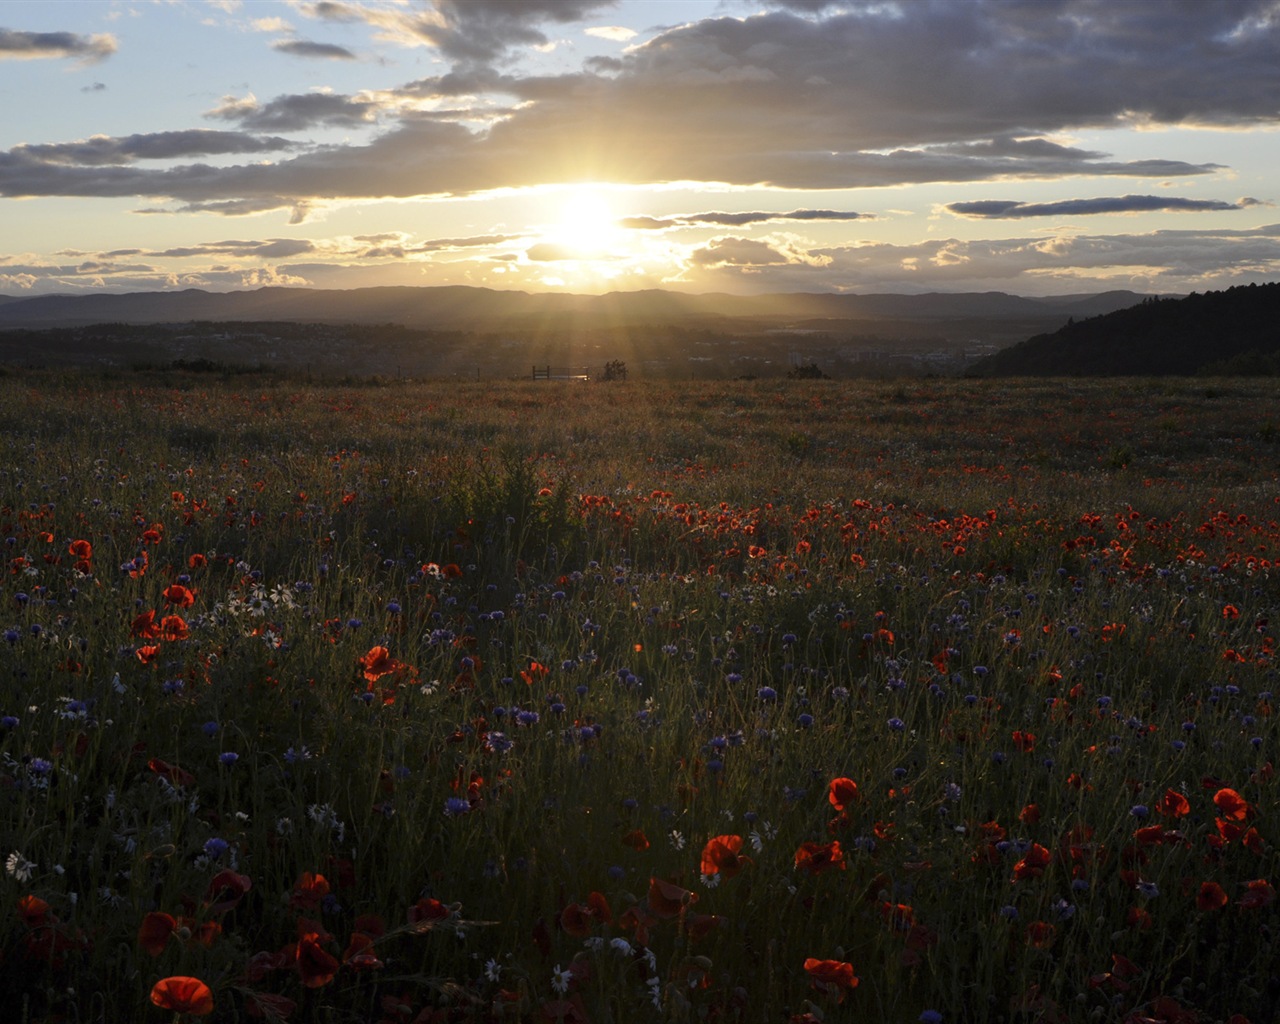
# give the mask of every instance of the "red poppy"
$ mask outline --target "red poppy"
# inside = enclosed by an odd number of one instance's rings
[[[1019,819],[1023,824],[1032,825],[1037,824],[1040,820],[1041,813],[1037,804],[1032,803],[1024,806],[1020,812]]]
[[[1031,753],[1035,750],[1036,737],[1033,733],[1020,730],[1013,730],[1011,737],[1016,749],[1023,753]]]
[[[1036,949],[1046,949],[1053,944],[1056,937],[1056,928],[1051,924],[1041,921],[1036,921],[1029,924],[1027,928],[1026,939],[1028,945]]]
[[[155,623],[156,612],[152,609],[135,617],[131,625],[131,635],[136,638],[147,639],[154,639],[160,636],[160,627]]]
[[[318,933],[308,932],[300,937],[295,950],[295,962],[302,984],[309,988],[320,988],[330,983],[336,975],[340,965],[338,960],[320,945],[321,937]]]
[[[204,982],[194,977],[171,976],[156,983],[151,990],[150,999],[157,1006],[174,1012],[202,1016],[210,1014],[214,1008],[214,1001],[212,992]]]
[[[914,924],[914,910],[909,904],[894,904],[884,900],[880,905],[881,916],[885,923],[893,930],[904,931],[910,930]]]
[[[342,962],[358,969],[376,969],[385,966],[373,951],[374,939],[370,935],[356,930],[351,936],[347,947],[342,956]]]
[[[639,829],[635,829],[625,834],[621,840],[623,844],[637,851],[642,851],[648,849],[650,845],[649,841],[643,831]]]
[[[379,645],[373,647],[363,656],[359,659],[359,663],[363,668],[363,676],[368,682],[373,682],[396,669],[397,663],[391,656],[387,648]]]
[[[307,872],[303,872],[291,893],[290,904],[294,909],[311,909],[318,905],[324,898],[330,894],[330,886],[326,878],[322,874]]]
[[[1048,850],[1039,844],[1033,843],[1026,851],[1023,858],[1014,865],[1014,882],[1040,877],[1050,862],[1050,854]]]
[[[561,927],[568,934],[577,938],[586,938],[590,936],[596,923],[611,924],[612,914],[606,899],[600,892],[591,892],[587,903],[574,903],[565,907],[560,916]]]
[[[704,938],[712,931],[719,927],[723,920],[720,916],[712,914],[705,914],[691,913],[685,916],[685,931],[691,941],[696,942]]]
[[[1256,879],[1246,883],[1246,894],[1236,901],[1236,905],[1245,909],[1257,909],[1270,905],[1276,898],[1275,889],[1264,879]]]
[[[852,965],[848,962],[825,959],[807,958],[804,962],[804,970],[810,977],[814,988],[835,997],[837,1003],[843,1001],[846,990],[851,991],[858,986],[859,979],[854,973]]]
[[[697,894],[666,881],[651,876],[648,898],[649,909],[659,918],[674,918],[686,908],[698,900]]]
[[[1214,803],[1225,818],[1234,821],[1244,821],[1252,816],[1253,808],[1236,790],[1228,788],[1223,788],[1218,790],[1213,799]]]
[[[148,761],[148,767],[153,773],[163,776],[176,786],[187,786],[193,784],[196,780],[194,775],[178,766],[170,764],[159,758],[153,758]]]
[[[814,875],[831,868],[845,870],[845,864],[843,852],[838,841],[823,844],[808,841],[801,844],[794,856],[794,867]]]
[[[183,608],[191,607],[194,603],[194,593],[184,585],[175,583],[166,588],[162,593],[163,598],[168,604]]]
[[[1186,797],[1170,787],[1155,804],[1156,809],[1160,814],[1171,817],[1183,817],[1190,813],[1190,804]]]
[[[144,665],[149,665],[158,657],[160,650],[159,646],[155,645],[145,645],[138,648],[135,653],[137,660]]]
[[[244,896],[253,887],[249,876],[239,874],[230,869],[224,869],[212,878],[206,891],[205,898],[206,908],[213,913],[223,913],[235,908]]]
[[[170,938],[176,930],[177,925],[173,916],[162,912],[149,912],[144,917],[138,932],[137,941],[150,956],[158,957],[165,951]]]
[[[407,916],[410,923],[415,923],[439,920],[447,918],[451,915],[451,909],[435,898],[420,898],[408,911]]]
[[[160,632],[161,638],[167,641],[181,641],[189,638],[189,630],[188,625],[182,617],[176,614],[162,617],[160,624]]]
[[[528,670],[520,670],[520,676],[527,685],[532,685],[535,679],[546,675],[550,672],[546,666],[535,660],[530,663]]]
[[[719,874],[726,878],[732,878],[747,864],[751,863],[750,858],[738,855],[743,841],[740,835],[722,835],[710,839],[704,847],[701,857],[701,873],[705,875]]]
[[[1220,909],[1228,903],[1228,895],[1217,882],[1203,882],[1200,887],[1197,897],[1197,909],[1204,912]]]
[[[829,785],[828,799],[831,805],[838,811],[843,811],[859,799],[859,792],[857,784],[852,779],[841,777],[832,780]]]
[[[25,925],[30,929],[39,928],[51,923],[50,906],[46,901],[32,894],[28,894],[20,898],[17,902],[18,911]]]
[[[188,567],[194,569],[203,568],[207,562],[206,556],[201,553],[193,553],[188,560]]]
[[[92,545],[90,541],[82,539],[72,540],[68,548],[68,553],[77,559],[88,561],[92,556]]]
[[[1128,909],[1126,913],[1126,926],[1140,930],[1148,930],[1152,927],[1153,921],[1149,912],[1144,908],[1135,906]]]

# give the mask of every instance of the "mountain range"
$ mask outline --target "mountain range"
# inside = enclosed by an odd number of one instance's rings
[[[688,294],[660,289],[591,295],[507,291],[461,286],[439,287],[381,287],[340,290],[270,287],[234,292],[210,292],[197,289],[169,292],[19,296],[0,296],[0,329],[80,326],[106,322],[147,324],[198,321],[281,321],[335,323],[395,323],[418,328],[485,330],[539,327],[556,322],[600,326],[754,320],[793,321],[805,320],[864,321],[883,319],[933,321],[962,319],[1056,321],[1099,315],[1139,303],[1145,296],[1127,290],[1033,298],[997,292],[972,293],[878,294],[787,293],[743,296],[720,293]]]

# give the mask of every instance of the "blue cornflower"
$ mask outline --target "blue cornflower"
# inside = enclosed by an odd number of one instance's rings
[[[451,797],[446,799],[444,807],[444,814],[448,817],[456,817],[467,813],[471,810],[471,806],[466,799],[457,797]]]

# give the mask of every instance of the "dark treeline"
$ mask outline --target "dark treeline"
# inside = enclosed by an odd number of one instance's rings
[[[968,372],[974,376],[1239,375],[1273,375],[1280,371],[1280,283],[1234,287],[1220,292],[1196,293],[1181,299],[1149,298],[1130,308],[1070,323],[1054,333],[1038,335],[977,362]]]

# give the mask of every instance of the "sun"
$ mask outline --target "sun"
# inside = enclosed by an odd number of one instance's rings
[[[582,259],[597,259],[619,243],[622,234],[617,222],[617,216],[605,197],[598,192],[588,189],[582,189],[571,192],[560,207],[559,214],[549,233],[556,243],[575,253],[580,253]]]

